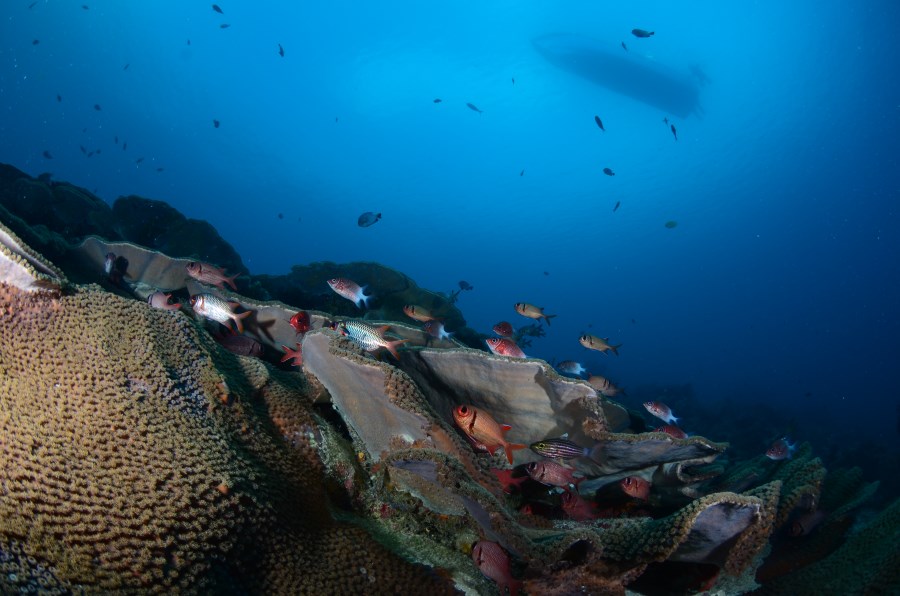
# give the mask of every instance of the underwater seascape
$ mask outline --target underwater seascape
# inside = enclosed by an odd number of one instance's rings
[[[895,380],[900,361],[900,78],[900,4],[886,1],[541,3],[354,3],[5,0],[0,12],[0,593],[152,593],[791,594],[900,594],[900,403]]]

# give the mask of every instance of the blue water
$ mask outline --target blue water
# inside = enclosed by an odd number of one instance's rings
[[[167,201],[190,217],[206,219],[237,249],[252,273],[285,273],[295,262],[375,260],[405,272],[424,287],[450,292],[462,278],[476,287],[458,302],[471,326],[486,333],[499,320],[528,323],[513,311],[514,302],[531,302],[558,316],[527,354],[554,360],[574,359],[626,386],[691,383],[701,401],[732,399],[739,410],[773,403],[783,415],[812,421],[816,437],[854,432],[897,450],[900,237],[897,202],[900,197],[900,47],[895,40],[900,8],[896,2],[708,2],[549,3],[495,2],[220,2],[224,16],[204,2],[176,2],[66,1],[6,0],[0,7],[0,159],[36,176],[43,171],[94,191],[108,202],[128,193]],[[587,353],[576,341],[586,331],[624,344],[618,357]],[[368,229],[355,225],[361,211],[383,212],[383,219]],[[695,105],[662,83],[673,81],[695,94]],[[648,40],[630,35],[634,27],[656,31]],[[78,146],[103,152],[87,159]],[[677,142],[662,118],[677,126]]]

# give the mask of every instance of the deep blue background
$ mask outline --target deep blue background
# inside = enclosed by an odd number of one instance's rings
[[[206,2],[179,2],[59,1],[6,0],[0,8],[0,161],[86,187],[110,202],[127,193],[165,200],[192,217],[207,219],[236,247],[253,273],[284,273],[294,262],[375,260],[403,271],[425,287],[449,292],[461,278],[476,286],[459,300],[470,325],[485,332],[501,318],[523,325],[512,304],[525,300],[557,315],[546,338],[536,341],[528,354],[555,360],[574,359],[626,386],[691,383],[701,401],[731,400],[742,411],[767,401],[788,417],[803,417],[809,441],[846,433],[876,439],[883,448],[897,450],[900,245],[897,206],[900,195],[900,57],[896,40],[900,3],[890,2],[627,3],[417,2],[221,2],[222,16]],[[694,86],[693,64],[710,79],[698,88],[698,113],[677,117],[654,104],[604,87],[623,60]],[[594,59],[571,70],[538,54],[532,41],[553,33]],[[619,358],[586,353],[576,340],[585,330],[624,344]],[[373,228],[356,227],[358,213],[371,210],[385,214]],[[657,32],[650,40],[632,37],[635,26]],[[679,129],[677,143],[662,120],[668,115]],[[103,153],[86,159],[78,145]],[[594,114],[604,119],[606,134],[594,124]],[[691,412],[677,412],[689,430]]]

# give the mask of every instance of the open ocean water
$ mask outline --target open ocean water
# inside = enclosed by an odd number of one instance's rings
[[[159,2],[7,0],[0,7],[0,162],[85,187],[110,202],[129,193],[164,200],[190,217],[208,220],[237,249],[252,273],[286,273],[293,263],[377,261],[406,273],[423,287],[450,293],[462,279],[474,286],[458,299],[469,325],[487,334],[498,320],[529,324],[512,309],[515,302],[535,303],[557,318],[525,353],[551,361],[576,360],[634,393],[688,385],[698,408],[722,412],[716,428],[699,429],[716,440],[734,440],[740,417],[766,416],[773,432],[809,441],[842,464],[888,462],[866,472],[884,479],[897,473],[900,408],[897,387],[900,287],[900,88],[897,2],[566,2],[220,2],[221,14],[205,2]],[[623,344],[618,357],[586,352],[577,341],[586,332]],[[366,211],[383,213],[376,225],[359,228],[356,217]],[[773,437],[741,437],[763,451]],[[691,432],[691,411],[676,411]],[[642,39],[631,33],[636,27],[655,33]]]

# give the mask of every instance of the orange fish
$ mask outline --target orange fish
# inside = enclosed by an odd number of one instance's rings
[[[403,308],[404,313],[415,320],[423,323],[435,319],[432,313],[422,307],[415,305],[405,305]]]
[[[509,556],[506,552],[498,543],[482,540],[475,544],[472,551],[472,558],[475,565],[485,576],[495,581],[501,594],[505,594],[508,587],[510,596],[517,596],[519,590],[522,586],[522,582],[514,579],[510,570]]]
[[[650,482],[642,478],[634,476],[629,476],[622,479],[620,484],[624,493],[632,497],[643,500],[648,500],[651,484]]]
[[[516,358],[525,358],[526,356],[522,350],[518,346],[515,342],[508,338],[489,338],[485,340],[490,350],[495,354]]]
[[[228,277],[224,270],[207,263],[199,262],[190,262],[186,267],[188,275],[200,282],[209,284],[224,290],[224,283],[228,283],[235,292],[237,289],[234,280],[239,274]]]
[[[454,409],[453,416],[456,423],[474,443],[483,445],[492,456],[498,447],[503,447],[509,463],[513,463],[512,451],[526,448],[523,444],[508,443],[504,434],[512,428],[508,425],[500,425],[487,413],[470,405],[461,405]]]
[[[661,432],[667,434],[672,437],[678,439],[685,439],[689,436],[681,429],[677,426],[673,425],[665,425],[655,429],[653,432]]]
[[[527,303],[522,302],[514,304],[516,312],[526,317],[537,320],[544,319],[547,323],[549,327],[550,324],[550,319],[558,315],[547,315],[543,313],[543,307],[538,307]]]
[[[372,296],[363,293],[367,286],[360,286],[353,281],[345,278],[333,278],[327,281],[328,285],[335,292],[346,299],[351,301],[359,308],[368,307],[368,301]]]
[[[311,328],[311,323],[309,313],[305,311],[299,311],[290,318],[289,322],[292,327],[298,333],[306,333]]]
[[[604,352],[611,351],[618,356],[618,348],[622,346],[622,344],[614,345],[609,344],[609,338],[600,338],[593,335],[585,334],[580,337],[579,341],[584,348]]]
[[[583,499],[576,491],[566,489],[561,496],[561,505],[564,512],[572,519],[576,521],[589,521],[600,517],[597,503]]]
[[[148,304],[154,308],[175,311],[180,310],[182,305],[176,301],[175,303],[168,303],[171,297],[171,293],[165,293],[160,291],[156,291],[148,296]]]

